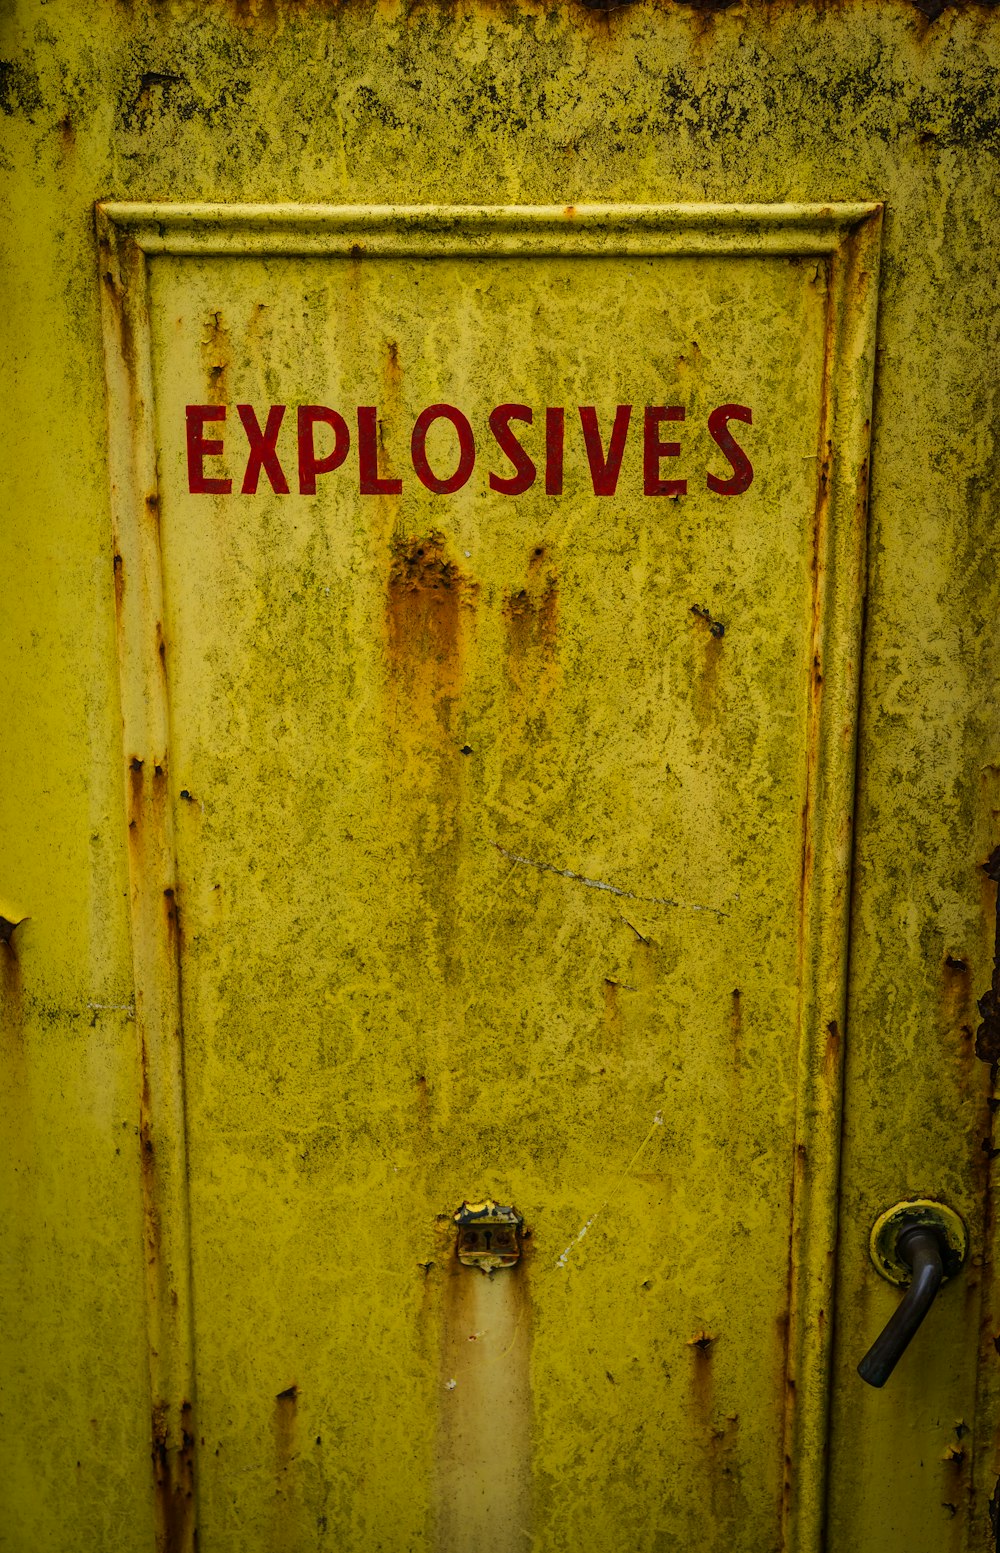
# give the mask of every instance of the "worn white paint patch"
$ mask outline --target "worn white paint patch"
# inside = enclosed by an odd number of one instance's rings
[[[657,1112],[647,1133],[636,1151],[616,1182],[610,1193],[580,1229],[558,1258],[554,1266],[560,1269],[565,1268],[570,1253],[579,1242],[584,1239],[594,1222],[616,1196],[654,1135],[657,1128],[663,1125],[662,1112]]]
[[[530,1520],[531,1502],[530,1306],[520,1269],[510,1268],[487,1275],[456,1263],[447,1285],[443,1327],[445,1388],[453,1394],[442,1409],[438,1485],[438,1553],[468,1553],[477,1548],[494,1553],[519,1553],[525,1544],[521,1528]]]

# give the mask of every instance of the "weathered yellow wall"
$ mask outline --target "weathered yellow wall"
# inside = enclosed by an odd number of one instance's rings
[[[927,1405],[916,1365],[876,1397],[853,1378],[853,1364],[895,1296],[872,1281],[864,1241],[875,1212],[909,1192],[940,1193],[968,1216],[979,1256],[988,1177],[987,1071],[973,1054],[974,996],[988,985],[995,890],[979,868],[1000,827],[1000,730],[997,726],[996,408],[996,154],[1000,137],[1000,25],[984,7],[947,10],[933,22],[906,4],[739,6],[717,16],[650,2],[604,14],[566,5],[228,5],[22,6],[6,15],[0,98],[6,117],[7,424],[0,594],[0,912],[30,918],[2,949],[12,1230],[3,1275],[3,1477],[0,1545],[11,1549],[148,1548],[153,1534],[139,1186],[139,1079],[133,1027],[103,382],[93,218],[95,199],[373,202],[798,201],[875,199],[887,203],[873,458],[869,597],[848,1072],[841,1299],[843,1387],[835,1415],[832,1549],[987,1547],[986,1501],[996,1473],[984,1436],[979,1497],[966,1517],[973,1417],[978,1277],[948,1292],[932,1317],[938,1390]],[[991,1366],[994,1327],[985,1319],[982,1345]]]

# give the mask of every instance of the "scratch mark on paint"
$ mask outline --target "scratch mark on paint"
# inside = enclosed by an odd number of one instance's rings
[[[590,879],[571,870],[558,867],[550,863],[529,858],[514,852],[491,840],[489,844],[513,863],[532,867],[582,884],[587,887],[610,893],[617,897],[714,915],[719,920],[729,915],[719,908],[670,898],[643,896],[608,882]]]
[[[569,1254],[580,1241],[586,1236],[596,1219],[609,1205],[621,1188],[654,1135],[657,1128],[663,1126],[662,1112],[657,1112],[647,1133],[624,1170],[605,1199],[594,1212],[563,1251],[554,1266],[561,1269],[566,1267]]]

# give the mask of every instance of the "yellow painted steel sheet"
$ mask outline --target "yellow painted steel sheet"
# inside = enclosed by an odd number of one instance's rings
[[[738,5],[719,15],[651,2],[598,14],[574,7],[231,6],[220,1],[89,13],[22,4],[9,15],[0,99],[8,124],[11,454],[4,462],[0,931],[5,1146],[0,1548],[201,1549],[721,1548],[986,1553],[998,1466],[990,1198],[993,1038],[975,1008],[990,982],[996,887],[981,868],[998,839],[994,500],[997,22],[980,7]],[[864,1389],[853,1367],[899,1298],[867,1259],[871,1222],[906,1196],[946,1198],[969,1224],[973,1251],[883,1394]],[[526,1222],[521,1261],[489,1277],[455,1260],[455,1209],[485,1196],[516,1205]]]
[[[781,1482],[784,1345],[795,1097],[797,933],[809,691],[812,538],[826,291],[816,263],[629,259],[458,261],[153,261],[152,291],[173,787],[189,793],[176,817],[200,1431],[206,1435],[204,1538],[222,1549],[276,1537],[275,1513],[300,1545],[322,1515],[342,1546],[423,1546],[439,1507],[451,1546],[605,1548],[655,1535],[679,1547],[706,1540],[706,1510],[747,1551],[775,1541]],[[379,407],[378,457],[403,492],[361,497],[354,457],[322,480],[316,499],[240,493],[244,442],[236,404],[338,405],[357,436],[357,405]],[[641,424],[630,425],[615,495],[594,496],[578,407],[594,405],[605,448],[618,405],[680,405],[688,499],[643,496]],[[487,472],[504,467],[487,419],[505,401],[537,407],[521,442],[543,464],[545,406],[566,410],[564,492],[491,493]],[[453,1209],[485,1195],[518,1205],[532,1233],[518,1269],[487,1276],[455,1264]],[[450,496],[419,484],[407,444],[420,411],[438,402],[461,408],[477,440],[472,477]],[[187,491],[183,412],[191,399],[224,403],[233,495],[207,499]],[[730,472],[705,430],[711,409],[752,400],[754,485],[736,498],[709,492],[704,471]],[[456,436],[443,416],[426,452],[445,478],[455,466]],[[476,1472],[478,1502],[434,1494],[435,1457],[450,1483]],[[750,347],[743,319],[780,319]],[[276,444],[295,479],[292,426]],[[702,1424],[702,1450],[687,1445],[690,1421]]]

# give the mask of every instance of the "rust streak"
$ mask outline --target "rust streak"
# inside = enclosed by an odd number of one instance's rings
[[[558,572],[553,565],[545,565],[549,550],[543,542],[533,547],[528,560],[525,584],[510,590],[501,607],[506,626],[508,671],[513,685],[525,695],[533,711],[541,695],[553,689],[558,669],[558,636],[560,609]]]
[[[983,1020],[976,1032],[976,1054],[981,1060],[996,1066],[1000,1061],[1000,887],[997,895],[994,958],[990,988],[978,999],[978,1008]],[[984,871],[989,879],[1000,885],[1000,845],[991,854],[984,867]]]
[[[194,1432],[191,1403],[185,1400],[181,1403],[176,1421],[171,1418],[173,1410],[168,1402],[158,1401],[152,1409],[152,1457],[154,1469],[158,1553],[184,1553],[194,1545]]]
[[[205,335],[201,342],[202,359],[207,381],[207,401],[211,403],[226,404],[228,399],[229,375],[231,364],[231,348],[228,330],[221,311],[215,311],[208,314],[205,321]]]

